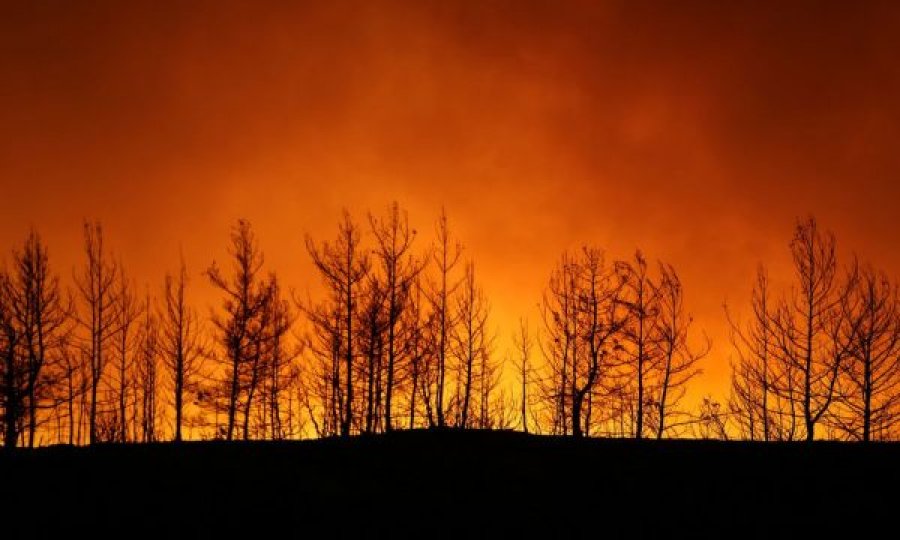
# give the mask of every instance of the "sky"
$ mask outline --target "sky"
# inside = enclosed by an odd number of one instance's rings
[[[714,345],[692,394],[727,395],[730,349],[722,306],[725,301],[739,314],[745,309],[757,264],[765,262],[779,287],[790,279],[788,244],[795,219],[811,214],[835,234],[845,259],[853,252],[894,276],[900,276],[900,6],[895,2],[560,2],[514,1],[424,2],[9,2],[0,7],[0,245],[6,256],[33,225],[49,244],[52,265],[67,281],[80,260],[83,219],[101,219],[111,248],[137,282],[156,292],[183,249],[192,277],[192,294],[204,314],[218,299],[200,273],[211,261],[224,259],[229,228],[238,217],[252,221],[270,267],[301,295],[319,287],[302,240],[331,238],[345,206],[363,223],[368,210],[379,213],[394,199],[407,209],[424,248],[443,205],[491,300],[501,355],[520,315],[538,323],[535,305],[562,250],[596,244],[612,259],[629,257],[637,249],[677,267],[697,329],[708,331]]]

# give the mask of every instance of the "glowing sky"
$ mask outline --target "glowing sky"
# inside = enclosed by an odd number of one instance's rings
[[[101,218],[111,246],[137,280],[158,289],[164,272],[177,264],[179,245],[183,246],[201,307],[215,300],[199,273],[214,258],[222,259],[229,226],[238,216],[251,219],[271,267],[300,292],[319,284],[303,247],[303,234],[330,238],[344,205],[362,220],[366,209],[379,210],[396,198],[427,240],[442,203],[476,263],[503,336],[509,335],[519,314],[531,314],[559,252],[588,242],[608,249],[610,257],[628,257],[636,247],[676,265],[685,284],[688,306],[716,342],[698,391],[726,394],[729,347],[724,333],[723,300],[743,308],[757,261],[769,261],[777,284],[789,262],[786,248],[794,218],[811,212],[836,233],[843,252],[856,251],[897,277],[900,273],[900,7],[897,3],[793,2],[659,2],[515,2],[321,2],[304,6],[259,2],[30,2],[8,3],[0,9],[0,242],[5,252],[35,224],[49,243],[53,264],[67,279],[80,254],[82,218]]]

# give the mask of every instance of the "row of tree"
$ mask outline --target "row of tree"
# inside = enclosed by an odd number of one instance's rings
[[[759,267],[752,294],[751,315],[744,323],[729,316],[737,358],[734,362],[728,416],[739,436],[754,440],[811,440],[823,434],[829,438],[866,441],[896,438],[900,396],[900,299],[897,285],[884,273],[852,257],[844,266],[839,265],[834,234],[819,229],[815,220],[809,219],[798,224],[790,245],[794,270],[793,282],[785,291],[773,291],[766,268]]]
[[[183,264],[177,275],[165,277],[162,299],[156,303],[148,294],[140,295],[123,268],[105,252],[101,225],[87,222],[84,227],[84,266],[74,273],[74,288],[65,290],[59,277],[51,271],[47,249],[36,232],[30,232],[21,249],[13,250],[13,268],[0,271],[0,347],[2,354],[0,401],[5,445],[65,442],[70,444],[102,441],[157,440],[161,434],[164,400],[161,392],[165,373],[173,376],[172,409],[175,423],[174,438],[181,439],[185,396],[192,394],[204,352],[200,343],[200,319],[184,300],[188,274]]]
[[[489,324],[490,305],[476,278],[474,262],[462,260],[463,246],[451,236],[446,215],[442,214],[437,221],[435,243],[418,252],[413,250],[417,232],[410,227],[406,213],[394,203],[383,218],[368,216],[371,246],[363,244],[363,233],[346,212],[333,242],[318,243],[307,237],[307,247],[327,291],[324,299],[297,303],[309,322],[303,341],[308,351],[307,377],[301,377],[302,401],[317,434],[326,435],[390,431],[398,427],[510,427],[514,421],[503,394],[497,392],[501,368],[493,349],[495,334]]]
[[[491,306],[443,211],[436,221],[433,242],[424,245],[401,208],[393,203],[382,216],[369,214],[363,227],[345,212],[331,241],[306,238],[306,247],[322,286],[316,298],[285,290],[276,274],[269,271],[249,222],[239,220],[231,231],[227,265],[212,264],[202,275],[220,294],[222,303],[203,318],[188,302],[189,273],[183,260],[153,294],[150,286],[142,293],[105,246],[101,225],[87,222],[84,228],[84,259],[68,289],[51,269],[47,249],[35,231],[12,254],[12,265],[0,272],[0,418],[6,446],[197,439],[278,439],[372,433],[423,427],[510,429],[577,436],[671,437],[684,436],[787,440],[824,436],[867,440],[893,437],[898,395],[900,328],[897,288],[884,275],[854,261],[839,273],[833,235],[820,233],[814,221],[799,223],[791,246],[798,278],[795,287],[774,298],[764,269],[759,272],[749,321],[739,322],[728,313],[735,351],[731,395],[726,407],[707,397],[696,407],[684,407],[686,389],[711,347],[708,337],[693,332],[681,282],[671,264],[649,264],[639,251],[629,260],[607,260],[599,248],[587,247],[560,257],[540,302],[540,328],[533,328],[522,318],[506,355],[497,354],[497,332],[490,322]]]
[[[685,426],[687,412],[679,409],[688,382],[701,372],[696,364],[709,352],[710,341],[706,338],[698,348],[688,338],[693,319],[684,310],[682,285],[673,267],[661,262],[653,273],[639,251],[631,261],[606,262],[603,254],[598,248],[584,248],[580,253],[563,255],[552,275],[541,305],[543,328],[542,350],[547,370],[538,382],[543,424],[559,434],[643,437],[649,435],[659,438],[670,432],[678,432]],[[526,342],[524,334],[517,342]]]
[[[1,422],[6,445],[146,441],[191,438],[289,438],[389,431],[399,426],[509,427],[514,423],[504,396],[498,393],[501,366],[493,351],[494,334],[488,326],[489,306],[470,261],[462,261],[462,245],[451,237],[445,215],[438,220],[436,244],[414,254],[415,234],[404,211],[393,203],[382,218],[370,214],[365,232],[346,212],[334,241],[321,243],[307,237],[307,248],[322,281],[324,294],[315,300],[284,292],[276,274],[265,270],[264,258],[249,223],[241,220],[232,228],[227,265],[212,264],[202,275],[222,295],[221,305],[204,319],[187,303],[188,272],[182,259],[179,271],[165,277],[160,295],[140,294],[123,267],[105,248],[100,224],[84,224],[84,264],[74,272],[73,288],[67,289],[50,269],[48,251],[35,231],[13,255],[14,267],[0,272]]]

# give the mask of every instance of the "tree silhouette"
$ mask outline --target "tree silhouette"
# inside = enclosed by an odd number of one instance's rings
[[[378,430],[381,423],[383,383],[384,332],[388,324],[385,307],[387,293],[378,275],[370,274],[365,285],[365,291],[362,295],[363,301],[359,315],[360,319],[357,330],[359,334],[359,346],[365,357],[365,362],[361,367],[361,377],[365,384],[362,390],[365,397],[364,433],[372,433]]]
[[[769,278],[765,268],[760,266],[757,271],[756,281],[751,296],[751,320],[744,326],[730,316],[726,305],[726,316],[730,325],[732,345],[738,356],[736,363],[732,363],[730,410],[734,417],[742,436],[751,440],[769,441],[773,438],[782,439],[789,430],[783,430],[784,418],[778,403],[773,407],[772,400],[778,401],[780,396],[772,391],[776,375],[773,354],[774,340],[770,323],[771,311]]]
[[[344,360],[342,353],[344,346],[344,330],[339,301],[333,303],[328,301],[318,304],[309,301],[299,304],[307,319],[310,327],[303,341],[304,349],[310,352],[311,356],[301,369],[302,373],[298,399],[303,404],[318,437],[338,434],[343,423],[344,408],[343,404],[344,394],[340,377],[341,365]]]
[[[841,367],[841,379],[838,384],[839,406],[830,419],[841,432],[854,439],[865,441],[884,439],[891,435],[891,428],[897,419],[900,394],[897,390],[900,383],[900,300],[897,289],[884,274],[869,266],[861,268],[859,278],[845,303],[846,317],[852,319],[848,337],[850,342],[849,355]]]
[[[530,353],[533,344],[528,325],[526,319],[520,317],[518,330],[513,336],[513,342],[518,358],[517,369],[521,389],[520,394],[521,398],[520,403],[520,424],[523,432],[529,433],[528,422],[528,385],[531,371],[530,362]]]
[[[158,319],[152,308],[152,302],[149,294],[147,294],[140,312],[142,317],[137,333],[136,339],[134,365],[134,401],[138,406],[139,410],[134,415],[138,429],[134,431],[134,437],[144,442],[156,442],[159,437],[159,404],[158,397],[160,376],[159,369],[160,360],[159,356],[162,351]]]
[[[123,265],[119,263],[119,275],[116,286],[118,290],[114,316],[116,329],[112,343],[112,347],[114,355],[114,378],[111,382],[116,404],[114,439],[119,442],[128,442],[128,409],[131,373],[134,362],[134,350],[136,346],[134,332],[136,323],[141,314],[142,307],[135,297],[132,286],[125,273]]]
[[[79,313],[79,323],[87,332],[86,354],[88,358],[89,374],[88,384],[90,399],[88,406],[88,424],[89,442],[93,444],[98,441],[98,394],[105,368],[109,359],[107,349],[111,340],[119,329],[116,311],[119,300],[116,284],[119,272],[117,265],[109,259],[104,250],[103,231],[100,223],[84,223],[84,247],[86,262],[81,274],[76,276],[75,281],[83,303],[82,312]]]
[[[453,280],[452,274],[461,257],[462,246],[459,242],[452,240],[447,216],[443,207],[435,228],[437,239],[432,254],[432,259],[437,275],[430,283],[428,290],[428,296],[434,315],[431,319],[433,327],[430,332],[432,343],[430,349],[435,359],[433,372],[434,390],[430,392],[433,404],[430,408],[434,411],[437,427],[446,426],[445,402],[449,351],[455,321],[451,302],[460,282]]]
[[[842,365],[848,356],[850,344],[846,339],[848,321],[843,306],[856,278],[854,268],[849,269],[843,279],[839,276],[834,234],[820,232],[815,220],[811,218],[797,224],[791,246],[797,282],[797,288],[789,299],[784,300],[776,311],[772,321],[781,360],[786,364],[779,379],[778,391],[781,395],[799,403],[806,441],[815,439],[815,428],[828,411],[833,401]]]
[[[892,437],[897,402],[899,333],[897,289],[886,276],[868,265],[860,267],[855,258],[843,272],[839,272],[834,234],[821,232],[813,217],[797,223],[791,245],[796,282],[783,298],[773,302],[770,296],[768,278],[763,269],[759,270],[751,301],[752,317],[745,326],[735,322],[727,310],[737,361],[732,364],[732,393],[729,407],[741,436],[749,439],[774,440],[815,439],[817,425],[824,424],[828,430],[825,436],[862,440]]]
[[[541,306],[543,321],[546,333],[544,353],[551,371],[552,388],[549,397],[557,402],[555,416],[558,431],[580,437],[590,433],[590,415],[594,392],[601,378],[614,364],[614,357],[621,351],[620,335],[629,319],[622,295],[626,281],[616,268],[605,265],[603,254],[598,248],[583,248],[577,257],[564,256],[552,275]]]
[[[400,327],[404,321],[403,314],[408,304],[408,299],[413,283],[423,266],[411,253],[412,244],[417,232],[409,227],[407,215],[395,201],[389,207],[385,218],[379,220],[369,213],[370,225],[376,241],[375,255],[380,262],[384,283],[385,307],[387,311],[385,351],[387,356],[384,408],[385,430],[391,432],[393,418],[392,407],[395,385],[399,366],[400,358],[406,347],[405,340],[408,329]]]
[[[0,271],[0,345],[3,358],[3,366],[2,370],[3,380],[3,407],[4,447],[11,448],[17,446],[22,423],[22,417],[25,411],[25,394],[24,381],[26,377],[26,371],[18,360],[17,351],[21,337],[15,321],[14,309],[12,305],[13,287],[9,277],[6,271]]]
[[[65,442],[71,445],[80,442],[81,421],[80,414],[83,408],[79,400],[83,401],[89,378],[87,372],[86,356],[81,348],[73,346],[73,333],[68,333],[65,342],[60,348],[60,360],[57,395],[56,406],[54,407],[58,425],[58,442]],[[61,423],[64,417],[66,422],[66,435],[63,436]],[[76,416],[76,406],[79,413]]]
[[[342,338],[339,345],[344,359],[344,373],[345,381],[340,432],[344,436],[350,435],[353,416],[354,390],[353,377],[355,352],[354,345],[355,336],[353,328],[357,310],[361,284],[368,274],[370,268],[369,257],[360,250],[361,234],[348,211],[344,211],[343,219],[338,228],[338,237],[333,244],[325,242],[319,248],[310,237],[306,238],[307,249],[327,288],[332,295],[335,303],[333,314],[340,319],[339,325],[333,327]],[[319,325],[326,323],[320,316]],[[339,371],[334,374],[339,377]]]
[[[712,345],[707,336],[701,349],[692,349],[689,340],[689,331],[693,321],[692,317],[685,313],[683,291],[681,283],[672,265],[660,264],[660,281],[658,289],[658,315],[656,319],[654,331],[657,337],[659,369],[658,394],[656,401],[656,438],[662,438],[666,430],[668,417],[673,415],[673,410],[685,394],[687,383],[701,372],[695,365],[707,355]]]
[[[161,324],[159,346],[162,359],[172,379],[174,418],[174,441],[181,441],[183,437],[182,430],[184,420],[185,392],[198,392],[196,377],[202,375],[203,363],[206,352],[201,339],[200,321],[195,310],[187,305],[186,294],[188,275],[183,255],[176,275],[166,275],[164,285],[164,298],[159,317]]]
[[[232,230],[229,254],[232,259],[231,275],[226,277],[214,261],[206,273],[212,284],[224,293],[223,306],[224,315],[214,315],[212,320],[219,333],[219,340],[224,352],[223,364],[226,374],[224,391],[227,402],[227,420],[225,436],[229,441],[233,439],[241,398],[246,397],[244,412],[244,438],[248,438],[247,426],[249,407],[252,397],[249,393],[254,380],[258,379],[258,367],[260,339],[263,328],[262,317],[272,292],[270,281],[261,280],[260,275],[264,259],[259,249],[250,225],[246,220],[239,220]]]
[[[623,276],[625,292],[622,301],[629,311],[629,319],[624,331],[624,341],[632,372],[626,372],[626,376],[634,378],[637,390],[635,398],[635,421],[634,436],[639,439],[643,437],[646,415],[645,406],[648,402],[649,381],[658,358],[659,347],[656,341],[660,338],[654,331],[660,309],[659,305],[660,289],[658,284],[653,282],[648,274],[647,261],[639,250],[635,255],[632,263],[619,262],[618,267]]]
[[[417,416],[420,398],[426,409],[425,417],[431,417],[428,413],[431,401],[428,394],[427,363],[429,357],[432,353],[429,347],[432,342],[428,338],[428,330],[432,325],[432,320],[427,317],[425,311],[425,299],[420,273],[411,283],[411,290],[408,300],[408,307],[404,313],[404,326],[407,330],[406,341],[406,347],[409,360],[409,367],[410,387],[408,408],[409,418],[408,425],[411,430],[417,426]]]
[[[299,351],[287,343],[286,339],[295,321],[295,317],[289,303],[282,295],[280,286],[277,279],[272,279],[272,294],[266,306],[267,312],[264,336],[265,342],[263,348],[264,353],[263,370],[265,377],[263,382],[264,394],[262,413],[263,435],[276,440],[285,438],[290,431],[284,424],[282,405],[284,395],[291,389],[293,361]]]
[[[463,375],[456,385],[461,386],[462,396],[457,406],[457,427],[469,427],[474,378],[479,375],[483,386],[486,381],[486,367],[488,363],[492,338],[488,333],[487,323],[489,308],[483,290],[476,285],[474,266],[471,262],[466,264],[464,275],[455,308],[458,324],[452,336],[454,354]],[[481,403],[486,406],[485,396],[481,395]],[[475,374],[480,363],[482,368],[480,374]]]
[[[10,279],[10,304],[20,338],[22,347],[18,354],[25,357],[22,362],[26,375],[24,394],[27,407],[28,446],[33,448],[38,427],[38,409],[45,407],[55,407],[54,385],[61,374],[62,350],[67,344],[70,330],[69,315],[72,311],[71,300],[62,292],[58,276],[51,273],[47,249],[36,232],[31,229],[21,251],[15,250],[13,256],[15,270]]]

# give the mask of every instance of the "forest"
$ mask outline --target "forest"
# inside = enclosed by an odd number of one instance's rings
[[[540,297],[537,321],[522,317],[515,328],[497,328],[475,264],[442,210],[424,239],[397,202],[360,220],[345,211],[331,239],[305,237],[305,247],[316,272],[301,279],[321,284],[318,296],[287,289],[266,262],[250,222],[238,219],[227,236],[228,259],[189,269],[181,258],[158,283],[137,284],[106,244],[100,222],[84,222],[82,262],[72,273],[56,267],[38,231],[32,229],[0,268],[0,421],[5,447],[204,440],[280,440],[339,437],[416,429],[503,430],[578,438],[683,438],[764,441],[876,441],[897,439],[900,399],[900,297],[896,280],[864,261],[838,253],[835,236],[812,218],[799,219],[785,244],[793,260],[793,278],[788,287],[774,288],[761,260],[748,306],[726,306],[722,314],[732,331],[721,362],[731,362],[731,385],[718,396],[689,400],[688,388],[710,359],[711,343],[685,306],[690,302],[675,267],[637,251],[629,257],[611,257],[602,247],[589,245],[560,255]],[[187,300],[200,278],[219,291],[219,303],[208,313]],[[499,347],[502,335],[511,336],[512,347]]]

